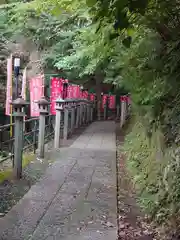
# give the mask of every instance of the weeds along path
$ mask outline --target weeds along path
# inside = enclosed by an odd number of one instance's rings
[[[117,155],[117,212],[118,234],[118,240],[151,240],[155,239],[155,235],[151,229],[151,226],[147,223],[147,219],[136,203],[136,195],[132,183],[131,179],[127,172],[125,158],[121,150],[124,139],[124,135],[117,124],[116,129],[116,133]]]

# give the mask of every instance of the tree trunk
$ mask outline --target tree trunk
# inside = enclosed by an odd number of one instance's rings
[[[102,87],[101,83],[103,82],[103,75],[101,73],[97,73],[95,77],[96,83],[96,87],[94,88],[96,88],[97,104],[97,114],[98,120],[101,120],[101,97]]]

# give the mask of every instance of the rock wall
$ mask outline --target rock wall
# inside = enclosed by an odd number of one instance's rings
[[[30,40],[20,35],[16,41],[17,42],[9,42],[6,40],[0,40],[0,107],[3,108],[5,104],[6,96],[6,89],[7,69],[6,70],[7,63],[7,59],[12,53],[14,57],[18,55],[21,59],[21,68],[20,75],[19,79],[20,83],[22,82],[22,76],[23,70],[27,65],[27,80],[28,80],[33,77],[42,72],[41,55],[41,54],[38,50],[36,45]],[[20,85],[19,83],[20,87],[21,89],[21,84]]]

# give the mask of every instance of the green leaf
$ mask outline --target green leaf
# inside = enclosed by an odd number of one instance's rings
[[[130,48],[132,40],[132,37],[129,36],[122,41],[122,42],[125,47]]]

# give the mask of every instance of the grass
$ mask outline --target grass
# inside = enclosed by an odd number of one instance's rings
[[[0,183],[4,182],[3,181],[8,179],[12,177],[13,173],[13,171],[12,167],[8,167],[5,169],[0,171]],[[22,167],[25,168],[29,163],[35,159],[35,155],[32,153],[27,153],[23,154],[23,156]]]

